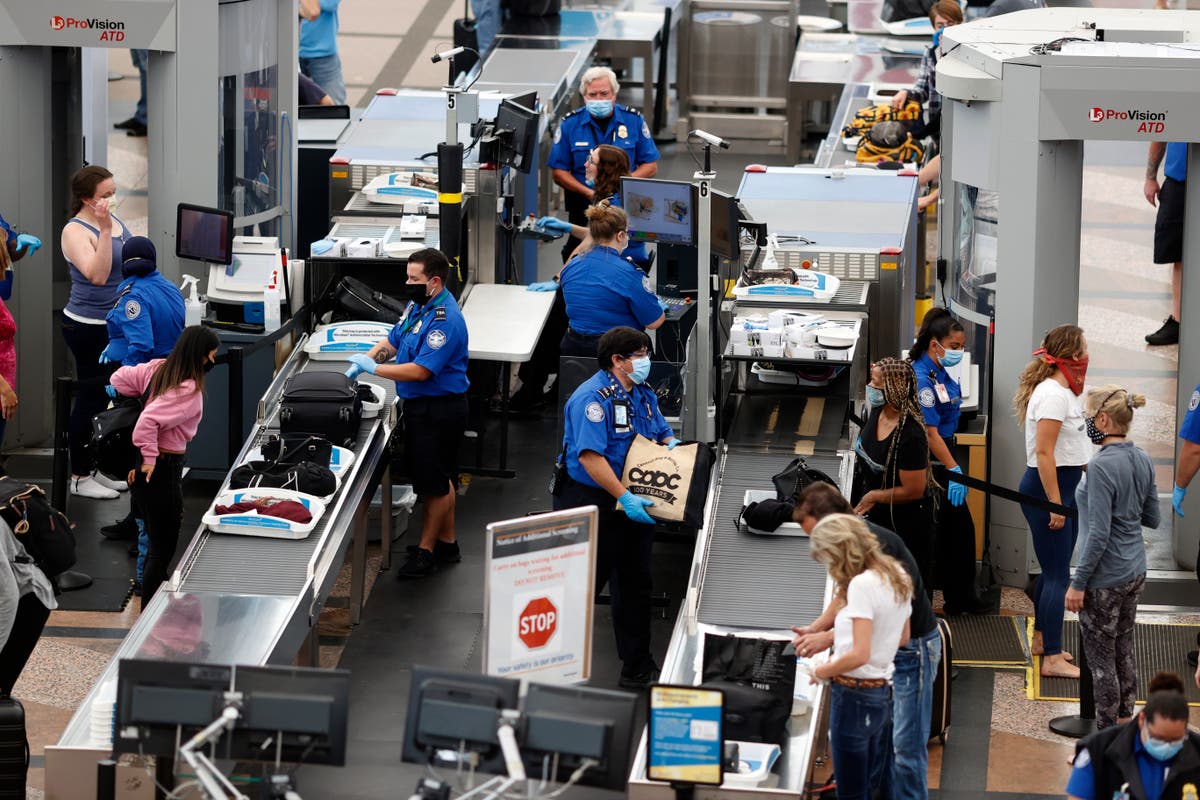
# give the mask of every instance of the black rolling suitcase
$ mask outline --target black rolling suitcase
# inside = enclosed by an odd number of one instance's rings
[[[322,437],[336,445],[353,448],[356,442],[362,414],[362,403],[354,381],[339,372],[315,371],[296,374],[288,382],[284,389],[279,416],[279,424],[282,434],[308,434]]]
[[[953,657],[952,652],[952,638],[950,626],[946,619],[938,616],[937,623],[942,645],[942,653],[934,683],[930,738],[936,738],[944,744],[948,735],[951,722],[951,685]]]
[[[7,695],[0,697],[0,800],[23,800],[26,796],[26,782],[29,760],[29,751],[26,733],[24,708],[19,701]]]

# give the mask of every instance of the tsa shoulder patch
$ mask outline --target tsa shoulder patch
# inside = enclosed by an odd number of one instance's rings
[[[647,139],[651,138],[651,133],[647,123],[643,120],[641,133],[643,137]]]
[[[1087,748],[1082,748],[1077,755],[1072,765],[1077,768],[1082,768],[1087,766],[1090,762],[1090,754]]]
[[[428,334],[426,338],[427,345],[432,349],[436,350],[441,348],[447,343],[447,337],[444,331],[437,329],[433,329]]]
[[[605,419],[605,413],[603,408],[599,402],[592,401],[585,407],[585,416],[590,422],[599,423]]]
[[[125,304],[124,309],[124,313],[127,319],[132,321],[140,316],[141,308],[140,304],[137,300],[130,299]]]
[[[920,390],[918,397],[920,405],[926,408],[933,408],[935,405],[936,398],[932,388],[927,387]]]
[[[557,144],[561,139],[562,133],[561,125],[556,128],[553,138],[553,143]]]
[[[1188,407],[1189,411],[1195,411],[1200,405],[1200,387],[1193,392],[1191,396]]]

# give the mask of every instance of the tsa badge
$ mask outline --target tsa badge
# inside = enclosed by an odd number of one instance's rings
[[[1182,800],[1198,800],[1197,786],[1191,782],[1183,785],[1181,792],[1181,796]]]
[[[623,139],[628,138],[628,129],[625,124],[620,124],[617,130],[617,136]]]

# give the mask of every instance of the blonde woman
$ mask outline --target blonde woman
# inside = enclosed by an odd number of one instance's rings
[[[891,746],[892,690],[893,661],[899,647],[908,641],[912,593],[911,581],[900,562],[882,552],[879,541],[859,517],[848,514],[833,514],[816,523],[810,535],[811,556],[826,566],[835,584],[835,595],[841,602],[834,621],[834,643],[830,660],[812,669],[814,679],[832,681],[829,737],[840,800],[868,799],[881,782]]]
[[[1145,583],[1146,561],[1142,527],[1158,528],[1160,518],[1154,467],[1148,455],[1127,439],[1135,408],[1145,406],[1145,398],[1114,385],[1087,391],[1085,426],[1092,443],[1102,447],[1089,463],[1087,479],[1079,491],[1082,539],[1075,572],[1065,596],[1065,608],[1079,614],[1082,641],[1093,677],[1097,728],[1103,729],[1132,718],[1137,691],[1133,641],[1136,608]]]
[[[1074,325],[1061,325],[1048,332],[1022,373],[1013,403],[1019,425],[1025,426],[1027,467],[1019,487],[1022,493],[1069,507],[1075,506],[1075,491],[1093,451],[1086,433],[1081,400],[1088,363],[1087,345],[1081,329]],[[1025,505],[1021,507],[1031,531],[1035,550],[1042,571],[1034,591],[1035,631],[1031,649],[1035,655],[1042,655],[1041,675],[1077,679],[1079,671],[1062,647],[1064,599],[1070,576],[1070,562],[1078,531],[1077,520]]]

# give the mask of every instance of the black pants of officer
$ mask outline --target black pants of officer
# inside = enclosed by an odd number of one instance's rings
[[[977,610],[981,604],[976,588],[976,567],[975,525],[970,509],[966,503],[957,507],[952,506],[943,490],[938,504],[934,546],[935,574],[943,591],[946,611],[951,614]],[[946,444],[960,465],[965,463],[966,453],[957,448],[954,439],[945,439]]]
[[[615,501],[608,492],[573,481],[568,478],[561,494],[554,498],[554,509],[558,510],[595,504],[599,510],[595,589],[598,596],[605,583],[609,585],[614,631],[618,654],[623,664],[622,675],[634,676],[654,668],[650,650],[653,526],[634,522],[618,508],[614,509]]]
[[[522,385],[512,399],[512,406],[518,409],[541,401],[543,389],[549,376],[558,373],[559,365],[559,344],[568,329],[568,321],[565,303],[560,289],[556,295],[549,315],[529,360],[521,365],[518,372]]]
[[[582,334],[568,327],[561,340],[559,349],[562,356],[568,357],[595,358],[598,353],[598,343],[601,335],[592,335]]]

